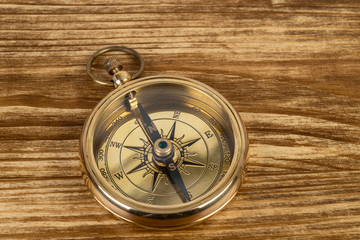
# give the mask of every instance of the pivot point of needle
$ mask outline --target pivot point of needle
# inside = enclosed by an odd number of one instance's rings
[[[168,145],[166,141],[160,141],[158,145],[161,149],[165,149]]]
[[[173,148],[172,144],[168,139],[164,138],[160,138],[155,141],[153,148],[154,157],[158,159],[165,159],[169,157],[173,154]]]

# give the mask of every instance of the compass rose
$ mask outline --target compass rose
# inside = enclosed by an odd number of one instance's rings
[[[195,138],[184,141],[186,139],[185,134],[178,138],[177,138],[175,134],[177,121],[175,120],[172,126],[167,134],[165,136],[162,128],[161,131],[161,137],[170,140],[174,147],[175,153],[178,157],[174,161],[178,168],[180,172],[186,175],[190,174],[186,168],[187,166],[194,167],[205,167],[205,164],[190,158],[197,155],[197,153],[189,152],[189,148],[202,138]],[[141,146],[123,146],[139,155],[132,157],[132,160],[138,160],[141,162],[125,174],[131,174],[136,172],[145,170],[146,171],[143,175],[143,177],[149,174],[153,174],[152,187],[152,193],[156,188],[156,187],[162,178],[166,179],[166,175],[163,169],[160,168],[154,163],[153,158],[152,144],[142,138],[138,139],[144,144]]]

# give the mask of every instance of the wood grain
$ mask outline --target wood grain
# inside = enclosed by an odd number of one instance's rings
[[[298,1],[294,0],[250,1],[194,1],[151,0],[147,1],[83,0],[79,1],[61,0],[0,0],[0,239],[200,239],[261,239],[280,238],[303,239],[360,239],[360,5],[358,1]],[[78,142],[83,123],[91,110],[111,89],[94,84],[86,75],[85,63],[95,50],[108,45],[124,45],[138,50],[147,62],[144,76],[159,74],[181,75],[199,80],[213,87],[229,99],[241,115],[248,129],[250,141],[250,154],[247,177],[243,186],[235,198],[225,209],[203,223],[187,229],[167,232],[143,229],[115,218],[95,201],[80,176]],[[130,60],[126,63],[131,70],[135,69],[134,61]],[[101,67],[97,63],[97,74]]]

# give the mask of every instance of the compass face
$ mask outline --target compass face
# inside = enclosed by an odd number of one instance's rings
[[[174,150],[174,161],[180,173],[191,201],[204,194],[217,184],[226,173],[231,163],[232,154],[225,136],[224,129],[216,122],[215,118],[207,113],[201,108],[183,103],[181,107],[167,109],[162,109],[158,111],[149,112],[149,116],[160,132],[161,137],[170,141]],[[153,146],[146,136],[134,115],[128,112],[122,112],[110,125],[108,137],[102,141],[102,146],[98,149],[96,154],[99,169],[114,189],[137,201],[157,205],[168,205],[182,203],[182,201],[168,176],[166,168],[159,166],[154,159]]]

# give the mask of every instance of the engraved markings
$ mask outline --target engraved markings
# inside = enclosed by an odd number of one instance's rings
[[[121,143],[113,141],[110,142],[110,147],[120,148],[122,145]]]
[[[116,173],[115,172],[114,177],[115,177],[119,180],[121,180],[123,177],[123,173],[124,172],[120,171]]]
[[[103,161],[104,159],[104,150],[100,149],[98,153],[98,161]]]
[[[220,137],[221,141],[223,144],[227,144],[227,139],[225,135],[223,134],[221,134]]]
[[[193,196],[189,190],[187,192],[190,199],[194,198],[193,197]]]
[[[219,179],[220,182],[224,177],[226,175],[227,171],[223,171],[220,176]]]
[[[207,136],[208,139],[214,136],[213,135],[213,134],[210,130],[203,133]]]
[[[173,116],[174,119],[179,119],[180,115],[181,112],[179,111],[174,111]]]
[[[196,107],[192,107],[192,110],[195,112],[200,112],[201,111],[200,108]]]
[[[168,167],[170,171],[175,171],[176,169],[176,167],[174,163],[170,163],[169,165],[168,163]]]
[[[157,128],[156,127],[153,123],[149,125],[146,125],[146,127],[149,131],[151,133],[155,132],[156,130],[157,132]]]
[[[149,193],[145,199],[145,202],[149,204],[153,204],[155,197],[154,195],[150,194]]]
[[[108,180],[108,176],[106,172],[105,168],[100,168],[101,175],[107,180]]]
[[[122,121],[122,117],[120,116],[118,117],[113,121],[111,125],[113,126],[116,125],[120,124]]]
[[[224,159],[226,162],[230,162],[231,160],[231,154],[229,151],[224,154]]]
[[[208,169],[212,170],[216,170],[215,171],[219,169],[219,165],[215,163],[210,163],[209,162]]]
[[[211,118],[210,120],[209,118],[209,122],[213,125],[216,125],[217,122],[215,118]]]

